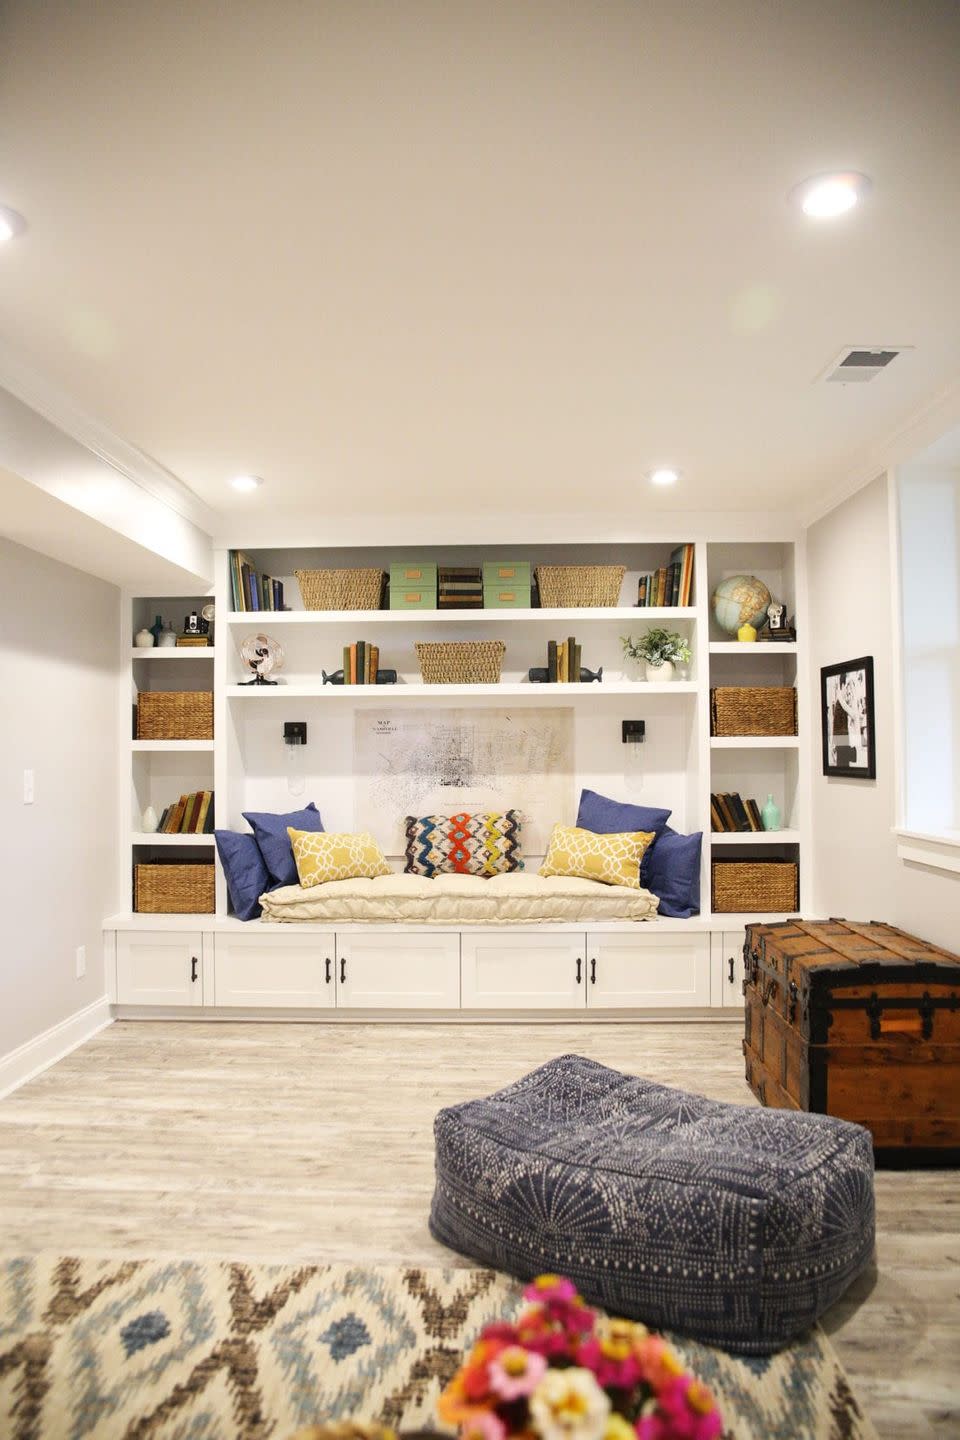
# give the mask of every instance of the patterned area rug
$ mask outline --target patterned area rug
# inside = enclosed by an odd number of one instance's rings
[[[0,1261],[0,1435],[15,1440],[113,1440],[286,1440],[300,1425],[350,1416],[406,1428],[425,1426],[432,1418],[437,1397],[482,1324],[520,1309],[520,1286],[490,1270],[271,1265],[201,1261],[136,1261],[40,1257]],[[875,1432],[860,1410],[834,1352],[819,1329],[802,1342],[772,1357],[742,1359],[671,1336],[685,1363],[716,1392],[730,1435],[738,1440],[868,1440]]]

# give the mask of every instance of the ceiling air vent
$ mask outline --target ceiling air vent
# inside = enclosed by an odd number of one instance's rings
[[[870,348],[866,347],[846,347],[819,378],[825,381],[844,384],[866,382],[872,380],[884,371],[899,354],[913,347],[907,346]]]

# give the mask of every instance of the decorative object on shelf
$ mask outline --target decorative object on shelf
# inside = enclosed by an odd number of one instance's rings
[[[182,633],[187,636],[198,636],[205,633],[199,612],[193,609],[184,619],[183,629]]]
[[[866,656],[821,669],[822,758],[824,775],[839,778],[876,779],[873,658]]]
[[[689,606],[691,601],[694,563],[694,547],[691,543],[677,547],[670,553],[670,564],[639,576],[637,604],[638,608],[663,607],[675,608]]]
[[[315,611],[376,610],[380,608],[385,573],[380,568],[355,568],[349,569],[315,570],[295,569],[294,573],[298,582],[305,610]]]
[[[763,641],[773,641],[790,642],[796,640],[796,632],[795,627],[789,620],[785,604],[773,599],[767,609],[767,620],[760,633],[759,638]]]
[[[720,628],[730,635],[735,635],[742,624],[749,623],[758,629],[764,622],[771,597],[768,587],[756,577],[741,574],[724,578],[713,591],[712,602],[713,613]]]
[[[201,619],[205,622],[208,630],[215,619],[215,603],[211,601],[204,604],[201,609]]]
[[[581,664],[581,647],[573,635],[562,641],[549,640],[547,648],[547,663],[545,679],[550,683],[581,683],[583,668]],[[592,672],[586,671],[588,679],[593,679]]]
[[[551,677],[549,665],[545,667],[531,667],[528,671],[528,678],[531,683],[556,683],[556,677]],[[595,673],[582,665],[579,671],[579,683],[590,683],[594,681],[602,683],[603,669],[602,665]]]
[[[166,625],[159,638],[158,644],[160,648],[174,648],[177,646],[178,638],[171,621]]]
[[[279,670],[283,667],[284,657],[283,649],[277,641],[263,634],[256,634],[245,639],[241,646],[241,657],[254,672],[252,680],[239,682],[244,685],[276,685],[278,681],[267,678],[275,671]]]
[[[174,643],[179,648],[209,648],[209,637],[206,635],[180,634],[174,636]]]
[[[502,1321],[487,1326],[440,1396],[436,1410],[441,1422],[460,1426],[460,1434],[502,1440],[521,1435],[529,1440],[554,1440],[558,1437],[649,1437],[653,1440],[674,1440],[685,1435],[710,1440],[723,1434],[724,1422],[711,1392],[691,1374],[684,1372],[680,1359],[664,1340],[639,1323],[596,1316],[585,1304],[570,1280],[552,1274],[539,1276],[522,1292],[530,1305],[513,1323]]]
[[[626,569],[623,565],[543,565],[535,568],[541,606],[545,608],[581,608],[616,607],[619,602],[620,592]]]
[[[159,832],[165,834],[213,834],[215,821],[214,812],[214,791],[202,790],[179,796],[179,800],[164,809],[157,828]]]
[[[415,642],[423,682],[427,684],[499,684],[503,656],[506,648],[504,642],[497,640],[466,642]]]
[[[157,613],[153,626],[149,627],[154,637],[154,643],[159,645],[159,639],[164,627],[161,615]]]
[[[483,604],[484,608],[500,609],[505,608],[532,608],[531,568],[529,562],[503,562],[485,562],[482,567]]]
[[[375,683],[379,685],[393,684],[397,683],[398,672],[392,668],[377,669]],[[343,668],[331,673],[322,670],[322,684],[344,685],[346,682]]]
[[[213,691],[140,691],[136,708],[136,738],[143,740],[213,740]]]
[[[717,792],[710,795],[711,815],[711,829],[717,833],[758,833],[764,829],[762,814],[753,798],[743,800],[738,792]]]
[[[343,647],[342,656],[343,662],[342,683],[346,685],[364,685],[376,683],[376,677],[379,672],[379,661],[380,653],[379,646],[367,641],[358,641]]]
[[[134,639],[134,644],[136,648],[153,648],[156,643],[155,635],[151,629],[145,627],[136,632]]]
[[[712,908],[715,913],[732,913],[795,912],[799,909],[798,866],[796,861],[778,860],[712,860]]]
[[[727,686],[711,688],[710,695],[711,735],[715,737],[762,737],[795,736],[797,732],[797,690],[793,687],[771,686]]]
[[[691,650],[685,638],[677,632],[669,632],[662,628],[653,628],[638,639],[628,636],[620,636],[625,659],[635,663],[643,663],[646,681],[668,681],[674,679],[675,663],[687,664],[691,658]]]
[[[293,795],[301,795],[305,789],[304,751],[307,743],[307,722],[284,722],[282,731],[285,754],[288,792]]]
[[[776,804],[772,793],[769,793],[761,813],[764,831],[778,831],[781,827],[781,813],[779,808]]]
[[[439,566],[437,570],[436,604],[439,609],[484,608],[484,591],[481,566],[449,567]]]
[[[159,827],[159,818],[155,809],[152,805],[148,805],[144,810],[141,817],[140,827],[142,833],[153,833],[157,831]]]
[[[282,582],[258,571],[248,556],[243,551],[230,551],[231,596],[235,612],[261,611],[281,611],[290,609],[284,602],[284,587]],[[309,606],[305,600],[305,608],[326,608]]]
[[[749,623],[745,623],[738,628],[737,633],[737,640],[742,643],[749,643],[756,642],[758,633],[757,629]]]

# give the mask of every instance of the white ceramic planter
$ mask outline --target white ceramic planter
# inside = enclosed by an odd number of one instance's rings
[[[674,664],[669,661],[665,661],[658,665],[645,663],[645,677],[648,682],[661,682],[670,681],[674,678],[675,672]]]

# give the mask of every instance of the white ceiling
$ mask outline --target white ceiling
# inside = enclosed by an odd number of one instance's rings
[[[147,6],[111,0],[6,0],[0,12],[0,199],[26,215],[30,230],[0,254],[0,330],[15,354],[227,517],[290,513],[477,516],[500,510],[621,516],[641,509],[800,508],[847,480],[861,458],[960,374],[960,6],[953,0],[802,0],[603,0],[404,0],[255,0]],[[837,166],[868,172],[876,188],[864,209],[830,225],[808,222],[785,199],[795,181]],[[869,386],[812,383],[846,344],[915,346]],[[684,471],[674,491],[652,491],[643,473],[668,461]],[[226,478],[247,470],[269,482],[251,498],[229,492]]]

